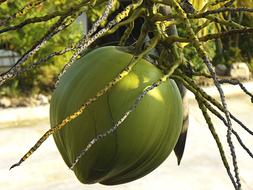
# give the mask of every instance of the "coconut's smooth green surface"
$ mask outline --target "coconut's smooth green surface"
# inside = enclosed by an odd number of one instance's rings
[[[129,115],[129,116],[116,132],[100,140],[83,156],[74,169],[77,178],[83,183],[95,183],[97,182],[108,185],[121,184],[140,178],[153,170],[163,162],[173,149],[176,143],[181,130],[182,122],[182,104],[179,92],[173,80],[168,81],[149,92],[138,105],[136,110]],[[109,129],[122,117],[145,87],[153,83],[163,75],[160,70],[146,60],[142,59],[134,66],[133,70],[110,90],[87,108],[78,118],[70,122],[62,129],[54,135],[55,142],[64,160],[69,167],[74,160],[93,138]],[[89,53],[74,63],[62,77],[57,88],[52,97],[50,108],[50,122],[52,127],[55,126],[68,116],[79,109],[82,104],[92,97],[100,90],[104,88],[108,82],[115,78],[116,75],[123,70],[133,57],[131,54],[126,53],[115,47],[111,46],[97,49]]]

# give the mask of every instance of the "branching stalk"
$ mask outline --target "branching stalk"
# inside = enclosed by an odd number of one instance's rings
[[[231,180],[236,190],[237,188],[238,190],[238,185],[235,181],[233,176],[230,170],[230,167],[228,163],[227,159],[225,155],[224,149],[217,133],[214,127],[210,117],[208,113],[206,108],[202,102],[197,96],[196,99],[198,103],[199,107],[202,111],[204,117],[212,134],[214,139],[215,139],[217,145],[220,152],[221,157],[224,165]]]
[[[107,24],[107,26],[102,29],[92,36],[91,36],[88,38],[85,37],[81,39],[77,45],[77,47],[75,47],[76,51],[72,57],[71,57],[70,61],[66,64],[61,72],[58,77],[58,81],[56,83],[56,87],[58,83],[58,82],[61,77],[66,71],[73,63],[83,51],[85,51],[89,45],[93,43],[93,42],[107,33],[113,26],[117,24],[122,20],[127,17],[131,10],[133,10],[137,8],[143,1],[144,0],[139,0],[137,3],[133,4],[131,4],[128,6],[111,21]],[[108,15],[107,16],[107,12],[105,12],[102,16],[102,18],[101,20],[98,20],[98,22],[102,22],[102,19],[104,19],[106,19]],[[109,2],[107,5],[108,10],[110,10],[113,1],[109,1]]]
[[[46,42],[59,32],[66,28],[67,27],[74,21],[73,19],[69,20],[64,20],[66,19],[65,17],[61,17],[47,32],[39,41],[22,56],[9,70],[1,74],[0,75],[0,86],[7,80],[16,76],[18,72],[19,73],[20,73],[21,67],[21,65],[37,52]]]
[[[241,188],[241,184],[239,175],[239,171],[237,163],[236,155],[234,146],[231,137],[232,129],[232,125],[229,112],[228,111],[224,93],[218,81],[216,74],[208,57],[196,35],[193,30],[190,22],[186,15],[178,3],[174,0],[172,0],[172,2],[175,8],[179,13],[184,21],[185,19],[186,28],[193,41],[193,45],[208,68],[209,71],[214,81],[214,83],[217,88],[219,92],[221,101],[224,108],[226,118],[228,126],[227,133],[227,141],[229,145],[232,158],[233,162],[234,170],[236,181],[237,184],[235,188],[238,190],[242,189]],[[234,181],[231,178],[232,182]]]
[[[209,111],[217,117],[223,122],[226,127],[227,125],[227,123],[225,118],[213,107],[211,105],[208,101],[208,100],[205,99],[197,88],[195,88],[195,85],[192,85],[192,82],[190,83],[183,79],[184,78],[176,75],[175,75],[171,78],[174,78],[181,81],[187,89],[191,91],[195,96],[196,97],[201,100],[201,101]],[[249,156],[253,158],[253,154],[250,150],[244,143],[237,132],[233,129],[232,128],[232,133],[237,139],[237,140],[243,149],[247,152]]]

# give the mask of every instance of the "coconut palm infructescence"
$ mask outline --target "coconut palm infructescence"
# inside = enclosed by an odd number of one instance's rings
[[[146,61],[161,72],[161,77],[155,82],[146,86],[124,113],[108,130],[97,135],[87,144],[83,143],[83,148],[78,155],[73,155],[70,151],[68,155],[63,155],[66,163],[74,170],[92,151],[99,144],[106,140],[110,141],[109,137],[121,130],[127,130],[127,126],[120,128],[132,116],[148,95],[173,79],[180,81],[186,88],[193,92],[219,150],[223,163],[235,189],[241,189],[241,185],[235,150],[231,135],[235,135],[236,139],[249,155],[253,157],[250,149],[246,147],[243,141],[232,126],[232,119],[252,135],[253,132],[229,112],[223,91],[220,84],[227,83],[240,86],[244,92],[252,98],[252,94],[237,80],[222,80],[217,77],[212,67],[211,59],[206,50],[205,42],[234,34],[249,33],[253,32],[253,28],[222,17],[220,13],[229,12],[235,13],[242,12],[253,13],[252,9],[248,7],[233,8],[234,1],[229,0],[209,1],[203,4],[202,8],[195,7],[196,0],[192,7],[191,1],[164,0],[137,0],[126,6],[121,2],[110,0],[87,1],[77,2],[61,12],[55,12],[46,17],[30,18],[10,27],[0,29],[0,33],[8,32],[38,22],[45,22],[55,17],[56,21],[43,37],[31,47],[9,71],[0,75],[0,84],[17,75],[31,69],[49,59],[53,57],[74,50],[74,54],[60,75],[58,85],[62,85],[61,79],[65,78],[70,70],[82,59],[79,55],[87,56],[96,52],[94,42],[105,39],[109,35],[121,30],[119,43],[114,45],[124,47],[133,57],[134,62],[114,76],[112,80],[103,87],[90,95],[94,95],[77,105],[76,110],[71,110],[67,115],[52,123],[51,129],[47,131],[35,145],[15,164],[11,168],[18,166],[23,162],[53,133],[58,143],[64,139],[65,144],[58,147],[62,150],[69,150],[69,144],[65,142],[64,131],[84,115],[88,113],[90,109],[109,94],[134,71],[139,62]],[[55,35],[69,25],[80,13],[85,12],[89,13],[89,9],[98,15],[96,20],[87,34],[77,43],[58,52],[53,52],[46,57],[30,65],[26,68],[20,67],[36,53],[40,53],[40,48]],[[84,169],[84,183],[100,182],[106,184],[102,176],[112,178],[107,184],[115,184],[134,180],[153,169],[145,166],[147,172],[137,171],[132,168],[127,171],[122,170],[122,174],[115,175],[99,174],[96,179],[94,172],[89,173],[93,176],[89,182],[86,174],[88,170]],[[227,141],[232,159],[231,165],[210,117],[210,112],[223,121],[227,129]],[[220,94],[220,102],[212,98],[195,83],[195,76],[211,77]],[[204,70],[198,70],[192,61],[185,58],[185,51],[189,46],[195,50],[194,54],[200,58]],[[228,31],[219,32],[205,29],[214,24],[228,27]],[[118,9],[118,4],[124,7],[115,17],[112,13]],[[184,30],[176,36],[175,28]],[[76,141],[79,145],[84,141],[78,137]],[[162,7],[169,7],[172,11],[166,12]],[[107,171],[110,169],[102,164],[101,168]],[[75,83],[67,82],[74,89]],[[133,36],[133,31],[137,31],[137,36]],[[114,181],[117,177],[121,178],[118,182]],[[56,112],[52,119],[58,117]],[[107,104],[104,108],[111,109]],[[179,153],[184,152],[179,148]],[[56,137],[61,134],[61,138]],[[121,171],[116,166],[116,170]],[[234,168],[232,173],[231,166]],[[93,77],[98,77],[100,74]],[[131,170],[135,175],[132,175]]]

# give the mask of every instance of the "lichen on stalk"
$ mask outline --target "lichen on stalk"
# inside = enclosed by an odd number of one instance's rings
[[[253,157],[251,150],[246,146],[240,136],[232,126],[232,120],[236,122],[252,136],[253,132],[231,113],[228,109],[224,93],[221,84],[227,83],[233,85],[238,85],[244,93],[250,97],[253,103],[253,94],[247,89],[238,80],[224,79],[218,78],[213,68],[212,61],[204,47],[204,43],[213,40],[218,39],[237,34],[244,34],[253,33],[253,28],[249,26],[245,26],[240,23],[220,15],[228,13],[231,14],[243,13],[252,14],[253,9],[248,7],[233,7],[234,0],[216,0],[208,1],[198,12],[188,0],[150,0],[146,1],[140,0],[135,0],[116,13],[112,13],[113,3],[117,0],[92,0],[83,1],[63,11],[54,11],[43,16],[39,16],[25,19],[16,24],[16,22],[29,11],[33,11],[36,6],[44,2],[44,0],[32,1],[27,3],[8,18],[0,22],[0,34],[7,33],[31,25],[41,22],[48,22],[54,19],[56,20],[49,30],[26,52],[10,70],[0,75],[0,86],[8,80],[20,74],[33,69],[50,59],[56,56],[72,51],[73,55],[65,65],[63,70],[59,75],[59,79],[64,73],[79,57],[88,47],[99,39],[106,36],[112,35],[122,27],[126,28],[120,37],[118,45],[123,46],[127,43],[135,28],[136,21],[141,18],[143,21],[139,27],[139,31],[138,36],[132,44],[132,50],[133,57],[131,61],[116,77],[85,102],[74,112],[65,118],[58,124],[47,131],[27,153],[22,157],[18,163],[14,164],[11,168],[18,166],[28,158],[49,136],[62,129],[67,124],[78,117],[93,103],[103,96],[123,78],[127,75],[138,61],[143,58],[150,60],[164,73],[164,76],[156,82],[144,89],[131,106],[113,126],[108,130],[94,137],[83,149],[72,164],[71,170],[81,158],[96,142],[117,130],[125,120],[135,109],[147,93],[158,86],[169,78],[177,79],[183,83],[185,87],[194,93],[196,99],[220,152],[221,158],[233,185],[236,190],[241,190],[241,184],[235,149],[230,135],[234,135],[241,146],[248,154],[249,156]],[[89,8],[93,8],[97,5],[104,5],[104,11],[88,32],[76,43],[59,51],[53,52],[46,56],[31,64],[24,66],[26,62],[32,58],[41,48],[45,43],[58,33],[73,23],[78,16]],[[233,173],[221,142],[210,117],[209,111],[221,120],[226,127],[227,133],[227,140],[232,158]],[[187,70],[187,62],[183,51],[186,46],[195,48],[198,57],[203,61],[201,63],[207,68],[208,72],[204,73],[199,73]],[[194,76],[203,76],[212,79],[219,93],[221,103],[209,95],[200,87],[195,82]],[[184,26],[184,31],[187,35],[175,35],[167,31],[172,27],[181,27]],[[218,25],[227,29],[216,33],[208,31],[208,28],[214,24]],[[165,5],[170,7],[172,11],[166,13],[159,9]],[[207,29],[208,33],[201,36],[200,30]],[[0,0],[0,4],[7,2],[4,0]],[[199,19],[204,22],[196,23]]]
[[[205,51],[199,41],[198,38],[194,32],[185,12],[175,0],[170,1],[174,6],[175,10],[177,10],[180,15],[185,21],[185,25],[188,32],[188,33],[193,41],[192,40],[193,45],[208,68],[209,71],[214,81],[214,83],[217,88],[219,92],[221,101],[224,108],[226,118],[228,126],[227,131],[227,141],[229,145],[233,162],[236,184],[235,188],[239,190],[240,188],[241,190],[241,184],[239,175],[239,171],[237,162],[235,150],[231,137],[232,125],[229,112],[228,113],[227,104],[225,98],[224,93],[217,79],[216,73],[215,73],[211,63]],[[232,179],[229,173],[228,173],[232,181],[233,183],[233,177]]]
[[[213,106],[215,106],[222,112],[224,112],[223,108],[219,102],[214,99],[210,96],[205,93],[202,89],[195,84],[193,80],[191,80],[188,78],[177,72],[177,74],[173,75],[172,78],[179,80],[183,83],[186,88],[192,92],[199,101],[201,101],[208,110],[217,117],[223,122],[226,127],[227,125],[226,119],[222,116],[220,112],[216,110]],[[246,151],[249,156],[253,158],[253,154],[250,150],[244,143],[237,132],[233,129],[232,128],[232,133],[237,139],[242,148]],[[247,130],[246,131],[251,135],[252,135],[251,131],[247,131],[250,130],[245,126],[242,128],[245,128],[246,127]],[[231,118],[234,120],[234,116],[230,113]],[[244,124],[240,124],[238,125],[242,125]]]
[[[137,8],[143,1],[144,0],[140,0],[135,3],[136,4],[131,4],[128,6],[111,21],[103,28],[96,33],[92,36],[91,35],[97,30],[95,30],[101,23],[102,22],[107,19],[108,15],[113,3],[113,0],[112,1],[108,1],[108,3],[106,7],[106,10],[102,16],[93,26],[90,33],[89,31],[87,35],[90,35],[88,36],[84,36],[77,44],[75,48],[75,51],[73,55],[70,59],[68,63],[66,64],[65,65],[63,69],[58,76],[58,80],[56,82],[55,86],[57,86],[58,82],[61,77],[66,71],[74,62],[82,52],[83,52],[96,40],[104,35],[115,25],[120,23],[124,18],[128,17],[128,16],[130,12],[131,11]]]
[[[71,17],[70,18],[62,17],[52,26],[40,40],[38,40],[36,44],[32,47],[24,54],[22,56],[9,70],[1,74],[0,75],[0,86],[5,83],[5,81],[14,77],[22,70],[21,67],[22,63],[23,64],[32,56],[37,52],[38,52],[43,45],[50,39],[55,35],[70,25],[74,20],[71,15]]]

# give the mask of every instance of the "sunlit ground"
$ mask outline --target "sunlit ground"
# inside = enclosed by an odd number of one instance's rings
[[[190,125],[184,157],[180,166],[177,166],[175,157],[173,152],[168,158],[160,167],[142,179],[123,185],[109,187],[97,184],[93,185],[84,185],[78,182],[71,170],[66,167],[51,138],[44,143],[34,155],[21,166],[9,171],[9,167],[20,158],[49,127],[48,121],[43,121],[35,122],[12,128],[8,127],[0,129],[0,189],[7,190],[48,190],[52,189],[63,190],[92,190],[103,190],[107,189],[114,190],[167,190],[171,189],[186,190],[223,190],[234,189],[228,177],[220,159],[218,150],[214,141],[197,106],[195,101],[190,100]],[[238,144],[235,138],[233,138],[238,157],[238,163],[242,180],[243,190],[249,190],[253,189],[253,161]],[[228,99],[228,104],[231,111],[243,121],[252,130],[253,119],[252,115],[253,105],[248,97],[242,96],[233,97]],[[243,131],[238,126],[234,125],[236,129],[246,144],[253,152],[253,137]],[[221,136],[225,146],[226,150],[228,150],[226,143],[226,129],[221,122],[215,119],[215,127]],[[230,156],[229,151],[227,156]]]

